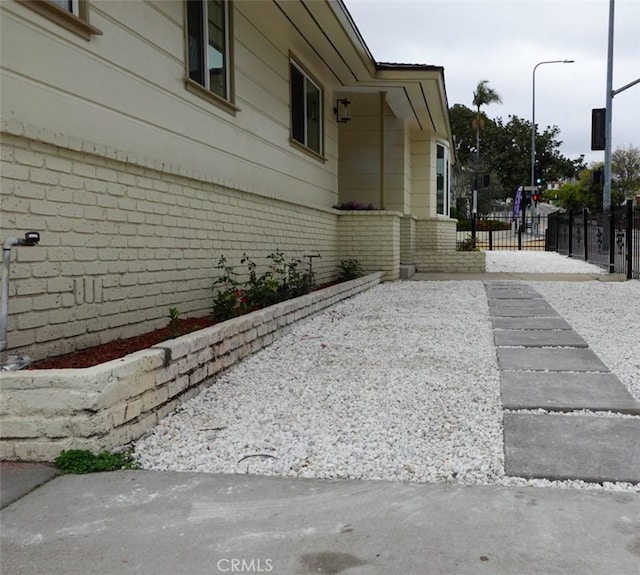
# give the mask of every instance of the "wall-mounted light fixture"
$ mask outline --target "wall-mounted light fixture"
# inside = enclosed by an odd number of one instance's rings
[[[334,107],[334,111],[337,123],[348,123],[350,120],[350,103],[351,103],[348,99],[344,98],[344,99],[336,99],[336,106]]]

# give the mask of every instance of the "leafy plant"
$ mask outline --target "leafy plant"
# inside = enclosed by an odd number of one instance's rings
[[[294,259],[287,262],[283,252],[277,251],[266,256],[272,263],[266,271],[259,275],[257,265],[245,252],[239,262],[247,267],[246,275],[247,279],[243,284],[234,278],[235,273],[232,267],[228,265],[225,257],[221,256],[217,267],[223,271],[222,275],[214,281],[214,288],[219,289],[214,297],[213,314],[216,320],[223,321],[255,309],[260,309],[288,299],[309,293],[314,286],[312,274],[301,272],[298,267],[302,260]]]
[[[471,237],[469,237],[464,240],[458,243],[457,247],[457,251],[479,251],[476,245],[475,240]]]
[[[238,287],[241,283],[234,278],[235,273],[233,267],[228,265],[225,256],[222,254],[215,268],[222,270],[222,274],[213,282],[213,286],[217,291],[214,299],[212,312],[214,317],[217,321],[224,321],[233,317],[240,315],[243,302],[243,297]]]
[[[88,450],[63,450],[55,460],[55,464],[63,473],[72,474],[84,474],[94,472],[114,471],[124,469],[139,469],[140,465],[136,461],[130,452],[116,453],[112,453],[105,451],[96,455]]]
[[[363,269],[359,261],[356,259],[350,258],[352,259],[344,259],[340,261],[339,268],[339,281],[347,281],[361,277],[364,273]]]
[[[176,337],[180,335],[178,324],[179,312],[177,307],[170,307],[168,316],[169,318],[169,322],[168,326],[171,337]]]
[[[334,209],[343,210],[374,210],[376,209],[374,205],[370,203],[368,204],[364,204],[350,200],[350,201],[340,203],[340,204],[333,206]]]

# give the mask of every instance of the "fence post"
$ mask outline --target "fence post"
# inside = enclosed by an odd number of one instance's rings
[[[626,279],[629,280],[633,278],[633,238],[633,201],[630,199],[626,201],[626,239],[627,251],[626,255],[627,259],[627,270]]]
[[[521,225],[518,229],[517,243],[519,252],[522,248],[522,227]]]
[[[476,247],[477,229],[477,213],[472,213],[471,227],[471,231],[472,243],[474,249]]]
[[[587,230],[588,222],[588,208],[583,208],[583,218],[584,240],[584,261],[588,261],[588,228]]]
[[[615,273],[615,222],[613,206],[610,206],[608,212],[609,234],[609,273]]]
[[[493,231],[491,227],[489,227],[489,251],[492,251],[493,249]]]
[[[568,212],[569,219],[568,222],[568,257],[570,258],[572,257],[573,237],[573,213],[570,209]]]

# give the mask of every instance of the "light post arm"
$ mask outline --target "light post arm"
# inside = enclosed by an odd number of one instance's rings
[[[532,122],[531,133],[532,131],[531,140],[531,178],[530,182],[531,188],[531,192],[533,192],[535,185],[535,176],[536,140],[535,106],[535,79],[536,69],[540,66],[545,64],[566,63],[573,63],[575,60],[563,60],[541,61],[534,66],[532,74]]]

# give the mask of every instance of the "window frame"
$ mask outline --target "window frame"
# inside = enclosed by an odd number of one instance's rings
[[[89,23],[89,0],[71,0],[72,10],[68,10],[57,4],[49,0],[16,0],[21,4],[62,27],[89,42],[94,35],[102,35],[102,31]]]
[[[435,168],[436,174],[436,215],[449,217],[449,162],[448,147],[436,141],[436,164]],[[440,174],[439,170],[438,163],[439,159],[438,154],[439,149],[442,149],[443,153],[442,160],[442,173]],[[438,180],[441,174],[442,176],[442,188],[439,187]],[[440,199],[440,194],[442,194],[442,211],[439,211]]]
[[[291,54],[289,56],[289,82],[290,86],[289,95],[290,117],[290,134],[289,138],[290,144],[319,160],[326,161],[324,154],[325,144],[325,128],[324,124],[325,112],[325,91],[323,85],[309,72],[305,66],[301,64],[299,59]],[[319,149],[317,151],[308,145],[309,131],[308,133],[306,106],[307,102],[306,93],[306,82],[308,81],[318,90],[319,98],[318,128],[319,130],[318,141]],[[294,116],[293,93],[292,68],[295,68],[303,77],[305,89],[303,96],[304,114],[304,131],[305,143],[294,137]]]
[[[185,57],[185,88],[190,92],[199,96],[234,115],[239,110],[235,104],[235,86],[233,60],[233,0],[223,0],[225,12],[225,66],[226,92],[225,98],[214,92],[209,88],[190,77],[189,40],[188,0],[184,1],[184,35]],[[202,8],[206,6],[206,0],[199,0]],[[206,21],[206,11],[203,15],[203,25]],[[208,46],[208,30],[207,34],[205,47]]]

